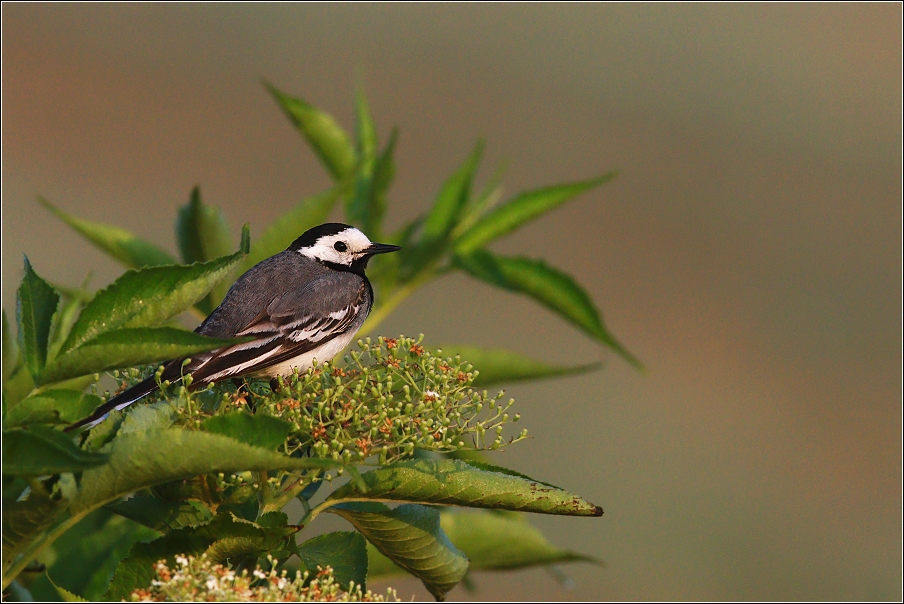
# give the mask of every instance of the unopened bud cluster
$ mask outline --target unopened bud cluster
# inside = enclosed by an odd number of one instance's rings
[[[205,553],[199,557],[187,556],[175,556],[175,563],[171,569],[164,560],[154,565],[155,577],[149,589],[137,589],[131,595],[131,602],[146,602],[256,601],[265,602],[375,602],[398,601],[396,591],[388,589],[386,595],[375,594],[352,582],[347,591],[342,590],[335,579],[331,568],[321,569],[312,579],[309,572],[297,572],[291,579],[286,571],[262,570],[259,566],[249,573],[247,569],[238,573],[222,565],[212,563]]]

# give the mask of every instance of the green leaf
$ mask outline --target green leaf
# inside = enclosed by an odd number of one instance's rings
[[[153,496],[145,494],[136,494],[131,498],[104,506],[119,515],[141,524],[162,533],[166,533],[181,528],[198,526],[210,522],[213,516],[209,509],[201,503],[196,501],[188,501],[168,502]]]
[[[100,334],[123,328],[154,327],[186,310],[206,295],[215,284],[227,276],[240,262],[244,253],[240,251],[235,254],[207,262],[185,266],[179,265],[154,267],[128,271],[107,288],[97,293],[91,301],[87,303],[61,350],[65,353],[93,339]]]
[[[166,361],[247,341],[243,338],[226,340],[211,338],[183,330],[169,327],[137,328],[120,329],[103,333],[58,357],[46,367],[40,378],[41,383],[47,383],[107,370]]]
[[[3,387],[3,403],[7,413],[32,392],[35,387],[34,381],[30,373],[25,366],[20,365]]]
[[[13,336],[5,310],[2,311],[2,379],[4,387],[6,383],[19,366],[20,360],[19,352],[15,337]]]
[[[177,239],[183,262],[189,264],[196,262],[204,262],[229,255],[233,248],[232,240],[226,219],[221,209],[202,203],[199,187],[195,186],[192,190],[189,203],[179,209],[176,227]]]
[[[470,196],[472,182],[483,152],[483,141],[478,141],[475,148],[467,159],[449,178],[443,185],[431,210],[424,221],[421,240],[426,245],[445,240],[456,225],[467,203]]]
[[[393,155],[398,135],[398,130],[394,129],[384,150],[376,160],[370,160],[365,164],[359,165],[359,173],[355,182],[355,193],[349,198],[346,210],[349,222],[356,224],[374,240],[382,240],[381,227],[386,210],[387,203],[385,194],[394,178],[395,168]]]
[[[445,252],[448,247],[450,235],[461,217],[470,197],[473,178],[479,164],[483,149],[483,142],[479,140],[474,150],[461,166],[455,171],[443,185],[430,211],[425,218],[417,245],[402,250],[403,278],[408,280]]]
[[[313,538],[302,543],[298,548],[298,556],[312,576],[316,576],[319,568],[332,567],[336,581],[340,584],[343,590],[349,591],[351,582],[366,589],[367,566],[368,562],[366,546],[364,537],[359,532],[331,532]]]
[[[522,193],[491,211],[480,219],[454,242],[456,254],[468,254],[481,248],[490,242],[514,230],[529,221],[563,204],[583,192],[613,179],[618,173],[613,171],[591,180],[570,184],[548,187]]]
[[[25,266],[23,279],[17,291],[17,308],[18,344],[23,353],[25,364],[33,378],[37,377],[46,364],[48,343],[53,316],[56,311],[60,298],[59,294],[45,281],[35,273],[26,257],[24,261]]]
[[[445,511],[441,515],[441,526],[451,541],[468,556],[471,562],[471,570],[510,570],[527,567],[577,561],[600,562],[592,557],[555,547],[534,527],[519,514],[487,512],[466,513]]]
[[[201,428],[205,431],[230,437],[244,443],[260,447],[265,449],[274,450],[283,445],[288,435],[293,429],[292,424],[276,417],[263,414],[251,414],[243,411],[239,411],[223,415],[214,416],[207,419],[202,423]]]
[[[256,239],[242,265],[242,270],[246,271],[259,262],[284,250],[298,237],[309,229],[325,222],[337,201],[348,186],[340,184],[324,192],[304,200],[270,224],[260,238]]]
[[[573,366],[554,365],[527,357],[511,351],[499,348],[486,349],[465,345],[444,345],[436,347],[443,351],[443,355],[456,354],[464,361],[471,363],[478,373],[472,385],[476,387],[481,387],[511,382],[541,379],[588,372],[599,368],[602,364],[596,363]]]
[[[172,428],[168,430],[140,432],[120,435],[113,440],[109,462],[102,466],[84,471],[80,488],[70,508],[73,515],[84,513],[145,487],[209,473],[224,472],[258,471],[341,467],[341,464],[322,459],[292,458],[258,447],[251,446],[221,435]]]
[[[209,546],[205,553],[210,560],[214,563],[227,565],[230,562],[233,566],[238,560],[245,559],[255,560],[266,551],[259,541],[248,537],[228,537],[216,541]]]
[[[521,257],[510,257],[496,256],[482,249],[465,256],[457,256],[456,261],[458,266],[477,278],[502,288],[525,294],[552,310],[592,337],[611,348],[635,367],[642,367],[640,361],[625,349],[606,329],[598,311],[587,293],[568,275],[549,266],[545,262]]]
[[[169,533],[160,538],[147,542],[134,544],[127,557],[120,561],[102,601],[118,601],[129,600],[132,592],[136,589],[149,587],[155,576],[154,565],[160,560],[166,560],[168,566],[173,567],[175,555],[190,555],[197,556],[203,553],[215,540],[208,535],[198,535],[183,529]]]
[[[134,433],[160,431],[169,428],[174,423],[175,410],[174,405],[167,400],[161,400],[154,403],[131,406],[124,411],[124,417],[116,434],[120,435]]]
[[[80,313],[84,305],[84,299],[77,297],[70,297],[57,311],[54,316],[53,325],[48,350],[48,360],[52,361],[59,353],[72,328],[77,320]]]
[[[361,477],[366,488],[366,493],[355,483],[349,483],[340,487],[322,503],[322,507],[352,501],[376,501],[413,502],[430,504],[499,509],[561,515],[590,516],[602,516],[602,509],[573,494],[508,470],[487,466],[483,469],[465,461],[450,459],[414,459],[401,461],[389,466],[365,473]]]
[[[372,162],[376,154],[377,144],[377,136],[375,124],[364,93],[360,85],[356,94],[356,113],[357,117],[356,128],[356,138],[358,157],[358,162]]]
[[[44,575],[62,600],[65,602],[88,602],[90,601],[69,591],[57,585],[50,577],[49,572]]]
[[[383,579],[390,576],[407,574],[405,570],[398,566],[385,556],[377,549],[373,545],[367,542],[368,570],[367,577],[369,581]]]
[[[26,398],[8,412],[6,419],[6,428],[12,428],[39,423],[56,424],[68,424],[88,415],[103,401],[95,395],[67,389],[52,389]]]
[[[81,471],[104,464],[109,457],[105,454],[85,451],[79,448],[69,436],[46,426],[35,425],[25,429],[17,428],[3,432],[3,451],[2,472],[6,475],[35,476]]]
[[[354,525],[380,552],[399,566],[420,579],[428,590],[439,601],[444,600],[446,593],[459,583],[468,571],[468,558],[450,542],[440,527],[439,513],[436,509],[419,505],[405,504],[391,510],[384,505],[373,503],[334,506],[330,511],[344,518]]]
[[[256,558],[264,552],[280,547],[298,528],[293,526],[263,527],[257,523],[240,520],[228,514],[219,514],[208,524],[174,530],[153,541],[135,544],[127,557],[119,565],[105,597],[109,600],[119,600],[128,597],[134,589],[148,587],[154,575],[153,564],[162,559],[166,559],[171,568],[176,555],[198,555],[206,551],[214,560],[223,562],[232,557],[243,557]]]
[[[202,203],[199,189],[197,185],[192,191],[188,204],[180,208],[176,225],[176,234],[180,252],[184,263],[204,262],[229,255],[233,248],[232,240],[226,219],[221,209]],[[202,311],[209,314],[225,296],[231,284],[230,280],[225,279],[214,286],[207,298],[199,302]]]
[[[65,496],[51,497],[40,487],[30,491],[26,499],[12,502],[4,502],[2,516],[2,562],[5,576],[10,564],[34,537],[55,523],[60,515],[69,506],[69,501]],[[4,464],[6,461],[6,454],[4,450]],[[6,445],[6,439],[4,435],[4,448]]]
[[[270,84],[264,81],[265,86],[289,118],[302,134],[334,179],[340,180],[350,175],[354,170],[356,162],[355,150],[347,135],[333,117],[302,100],[286,95]]]
[[[115,226],[84,220],[73,216],[57,208],[43,197],[39,197],[38,201],[54,214],[100,249],[124,265],[131,268],[137,268],[175,263],[175,259],[171,255],[149,242],[143,240],[127,230]]]
[[[52,559],[45,575],[37,579],[30,587],[37,600],[50,600],[57,592],[57,588],[64,589],[71,594],[94,601],[102,597],[117,566],[136,542],[158,537],[156,532],[103,510],[98,510],[78,523],[53,543],[52,552],[47,558]]]
[[[555,547],[520,514],[511,512],[479,511],[469,513],[447,510],[440,513],[441,527],[451,542],[467,556],[470,562],[469,571],[490,570],[512,570],[521,568],[579,561],[601,564],[598,560],[592,557]],[[368,549],[368,578],[372,580],[405,572],[371,545]]]

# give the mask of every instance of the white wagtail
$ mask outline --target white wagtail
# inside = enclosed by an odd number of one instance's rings
[[[302,373],[311,367],[314,359],[320,362],[329,361],[346,347],[363,324],[373,306],[373,291],[364,271],[372,255],[400,250],[398,246],[371,242],[360,230],[344,224],[328,223],[308,230],[291,244],[288,249],[257,264],[241,276],[230,289],[222,302],[195,331],[200,334],[216,338],[255,337],[248,342],[195,355],[183,366],[184,359],[176,359],[165,364],[160,378],[175,383],[185,375],[192,375],[190,390],[195,390],[217,381],[240,376],[271,377],[291,375],[295,369]],[[121,409],[156,391],[158,387],[155,377],[150,377],[110,399],[87,417],[69,426],[66,430],[99,424],[113,409]]]

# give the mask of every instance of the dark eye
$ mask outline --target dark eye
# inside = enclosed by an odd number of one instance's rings
[[[338,251],[339,252],[346,252],[348,248],[347,247],[346,243],[342,242],[343,241],[339,241],[334,244],[334,249]]]

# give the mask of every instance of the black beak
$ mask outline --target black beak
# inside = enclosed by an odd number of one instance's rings
[[[376,243],[372,243],[369,247],[362,251],[367,256],[398,251],[402,248],[395,245]]]

